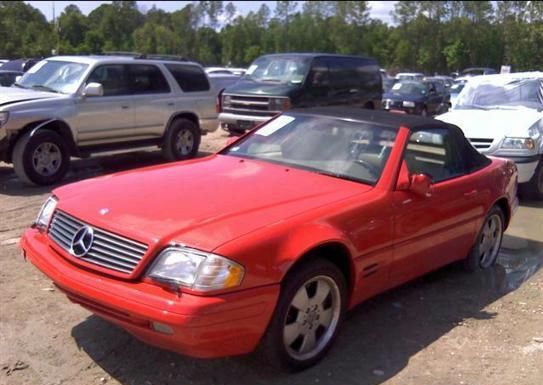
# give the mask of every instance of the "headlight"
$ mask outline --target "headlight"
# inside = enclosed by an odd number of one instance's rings
[[[34,226],[41,230],[45,230],[49,223],[58,201],[55,197],[49,197],[42,206],[40,211],[34,223]]]
[[[7,123],[9,115],[9,112],[0,112],[0,127],[4,126]]]
[[[163,282],[187,287],[194,290],[207,291],[234,287],[240,285],[244,275],[244,268],[240,265],[223,257],[213,254],[185,247],[169,247],[160,253],[151,267],[147,275],[151,278]]]
[[[290,108],[290,99],[286,97],[284,98],[270,98],[269,104],[270,106],[270,110],[273,111],[284,111]]]
[[[503,149],[517,149],[524,150],[522,149],[533,150],[535,147],[535,143],[533,139],[531,138],[524,138],[506,137],[503,141],[501,145],[502,150]]]
[[[231,104],[231,96],[226,95],[228,96],[223,96],[223,103],[222,101],[223,106],[230,106]]]
[[[409,101],[403,101],[402,105],[404,106],[402,107],[407,107],[414,108],[415,106],[415,102]]]

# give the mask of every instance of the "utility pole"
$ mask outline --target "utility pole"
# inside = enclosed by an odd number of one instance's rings
[[[56,35],[56,47],[57,48],[53,49],[52,55],[59,55],[60,37],[58,28],[57,23],[55,9],[55,3],[56,2],[52,1],[53,25],[53,29]]]

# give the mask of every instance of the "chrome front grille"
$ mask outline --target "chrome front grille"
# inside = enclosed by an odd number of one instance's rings
[[[84,261],[113,270],[129,274],[135,269],[146,252],[148,247],[145,244],[116,235],[87,224],[61,211],[57,210],[54,214],[48,231],[50,238],[65,250],[73,255],[72,251],[72,241],[77,231],[83,227],[88,226],[92,228],[94,237],[90,250],[84,255],[78,258]]]
[[[223,106],[223,112],[236,113],[247,115],[264,116],[273,116],[281,111],[272,111],[269,97],[252,96],[224,95],[224,97],[228,96],[230,99],[230,103]]]
[[[487,149],[492,145],[493,139],[479,138],[468,138],[470,142],[476,149],[481,150]]]

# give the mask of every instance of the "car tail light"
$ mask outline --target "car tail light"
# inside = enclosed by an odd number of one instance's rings
[[[218,94],[217,98],[216,99],[216,112],[219,113],[222,111],[222,96],[224,89],[222,89]]]

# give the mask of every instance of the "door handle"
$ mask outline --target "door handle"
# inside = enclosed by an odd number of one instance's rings
[[[167,103],[168,106],[174,106],[174,103],[172,102]]]
[[[130,107],[126,105],[124,105],[120,107],[122,108],[120,109],[127,109]]]
[[[469,198],[475,197],[478,193],[478,191],[476,190],[471,190],[473,191],[466,192],[464,193],[464,197]]]

